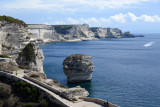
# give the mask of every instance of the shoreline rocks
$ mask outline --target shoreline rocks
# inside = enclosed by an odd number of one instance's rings
[[[82,54],[74,54],[70,56],[65,59],[63,63],[63,68],[64,72],[67,77],[68,83],[76,83],[81,82],[88,81],[92,79],[92,73],[94,70],[93,66],[94,67],[92,60],[91,62],[92,57],[90,56],[89,56]]]

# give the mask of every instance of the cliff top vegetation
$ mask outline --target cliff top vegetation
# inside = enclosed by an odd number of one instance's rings
[[[23,27],[27,27],[27,24],[23,21],[18,19],[12,18],[14,17],[7,16],[3,15],[5,16],[0,16],[0,21],[4,21],[10,23],[15,23],[19,25],[22,25]]]

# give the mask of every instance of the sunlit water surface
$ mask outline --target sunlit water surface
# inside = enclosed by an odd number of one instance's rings
[[[91,97],[95,97],[103,99],[109,101],[122,107],[160,107],[160,34],[148,34],[143,38],[136,38],[106,39],[108,38],[95,41],[70,42],[49,43],[40,46],[44,53],[45,58],[44,63],[44,70],[48,77],[52,79],[52,78],[57,80],[64,85],[71,87],[79,85],[85,88],[89,91]],[[84,54],[92,56],[92,60],[95,65],[95,71],[93,72],[93,76],[92,81],[79,84],[67,84],[67,79],[63,72],[63,68],[62,64],[64,59],[71,54]]]

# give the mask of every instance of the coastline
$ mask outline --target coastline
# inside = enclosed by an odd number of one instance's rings
[[[22,24],[22,21],[16,19],[16,23],[12,20],[10,23],[10,18],[8,18],[9,22],[4,21],[0,22],[1,26],[2,24],[0,39],[2,41],[0,45],[0,53],[2,53],[6,55],[12,55],[12,59],[13,59],[12,63],[8,62],[2,61],[1,62],[3,66],[2,66],[1,70],[6,71],[13,72],[17,74],[19,67],[22,74],[20,75],[27,75],[27,73],[37,72],[39,74],[33,73],[32,76],[34,77],[38,80],[53,87],[58,84],[54,84],[55,81],[48,79],[43,71],[43,62],[44,58],[43,51],[35,44],[41,43],[60,42],[67,41],[65,42],[85,41],[94,40],[98,40],[102,38],[117,38],[132,37],[136,37],[128,32],[126,33],[122,33],[122,31],[117,28],[90,28],[89,25],[85,24],[81,25],[59,25],[55,26],[45,25],[27,25],[30,26],[31,27],[25,27],[28,26],[23,22]],[[69,100],[79,100],[80,97],[86,97],[88,96],[88,92],[84,89],[80,87],[78,87],[67,89],[60,89],[60,87],[56,87],[56,88],[60,90],[55,90],[57,91],[64,96]],[[10,66],[14,68],[15,66],[15,69],[11,70],[8,68],[6,70],[5,66]],[[80,90],[76,95],[75,90]],[[2,16],[3,17],[7,18],[8,17]],[[40,74],[43,73],[44,75]],[[8,65],[5,64],[7,63]]]

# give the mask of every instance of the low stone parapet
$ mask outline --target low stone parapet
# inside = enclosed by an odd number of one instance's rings
[[[119,106],[118,106],[107,101],[97,98],[86,97],[82,97],[79,99],[83,99],[85,101],[93,102],[104,106],[105,107],[121,107]]]

